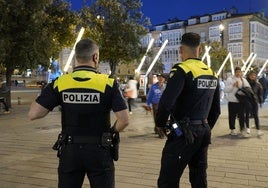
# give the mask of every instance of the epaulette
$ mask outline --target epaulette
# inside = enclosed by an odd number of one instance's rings
[[[169,78],[171,78],[172,77],[179,67],[179,64],[181,63],[177,63],[174,65],[173,66],[171,69],[170,73],[169,74]]]

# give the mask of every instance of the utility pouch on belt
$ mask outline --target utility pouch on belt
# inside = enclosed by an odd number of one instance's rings
[[[119,132],[115,131],[115,127],[117,122],[117,120],[116,120],[112,128],[111,127],[112,142],[111,151],[112,159],[113,157],[114,161],[118,161],[119,157],[119,150],[120,136]]]
[[[112,141],[112,145],[111,150],[112,156],[115,162],[116,161],[119,159],[119,149],[120,137],[119,132],[114,132],[113,134]]]
[[[66,137],[67,136],[60,133],[58,136],[58,138],[54,145],[53,145],[52,149],[57,151],[57,156],[58,158],[61,154],[61,149],[64,144],[65,144]]]
[[[172,114],[173,122],[170,126],[171,132],[172,133],[177,137],[179,137],[183,135],[185,139],[186,143],[187,144],[191,144],[193,143],[195,138],[194,137],[193,133],[191,129],[191,122],[189,118],[183,118],[182,120],[176,121],[173,115]]]
[[[186,144],[191,144],[193,143],[195,138],[194,137],[193,133],[191,129],[191,123],[189,118],[184,118],[184,119],[179,121],[180,126],[181,124],[181,129],[185,138],[186,142]]]
[[[112,146],[112,136],[110,132],[104,132],[101,139],[101,145],[106,148],[108,148]]]
[[[63,139],[64,141],[63,136],[61,133],[58,135],[58,138],[54,144],[52,148],[54,150],[58,151],[62,145],[63,143]]]

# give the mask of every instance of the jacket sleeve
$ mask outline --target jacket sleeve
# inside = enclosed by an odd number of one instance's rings
[[[224,92],[229,93],[231,93],[233,90],[233,81],[231,77],[228,77],[226,81],[225,88],[224,87]]]
[[[264,97],[263,99],[264,95],[263,96],[264,92],[263,94],[264,91],[262,85],[258,82],[257,81],[257,86],[258,88],[257,93],[258,91],[257,95],[259,104],[265,103],[264,102]]]
[[[214,127],[221,113],[220,98],[220,90],[219,81],[214,94],[212,103],[209,113],[207,120],[208,120],[208,123],[211,129]]]
[[[153,95],[152,97],[153,93],[153,85],[152,85],[149,90],[146,103],[147,103],[148,107],[152,102],[152,99]]]
[[[251,89],[251,87],[247,79],[243,78],[242,77],[243,81],[243,87],[250,87]]]
[[[160,100],[157,113],[156,116],[156,126],[160,127],[164,127],[165,126],[169,116],[176,102],[178,97],[181,93],[184,87],[185,81],[185,75],[184,71],[180,68],[177,69],[177,70],[169,74],[172,75],[174,75],[169,77],[166,88],[163,93],[160,99]]]

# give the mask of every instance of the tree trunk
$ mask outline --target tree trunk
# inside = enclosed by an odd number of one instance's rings
[[[6,85],[3,92],[4,92],[5,98],[6,98],[6,102],[10,109],[11,105],[11,78],[13,71],[13,69],[8,67],[7,66],[6,73]]]
[[[116,66],[116,62],[110,61],[109,63],[111,72],[110,76],[113,77],[115,77]]]

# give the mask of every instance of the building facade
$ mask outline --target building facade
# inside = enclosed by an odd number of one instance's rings
[[[179,48],[181,36],[186,32],[193,32],[198,33],[201,37],[201,42],[218,41],[232,54],[233,61],[240,65],[242,65],[252,53],[257,55],[254,61],[255,66],[261,67],[268,58],[268,18],[261,13],[237,14],[235,7],[229,11],[224,11],[212,14],[208,14],[197,17],[192,17],[185,21],[178,20],[162,24],[155,25],[149,34],[143,38],[142,42],[145,47],[153,36],[155,40],[154,48],[157,49],[162,42],[168,39],[168,43],[161,55],[161,60],[165,68],[164,72],[169,72],[171,67],[175,64],[180,62]]]

